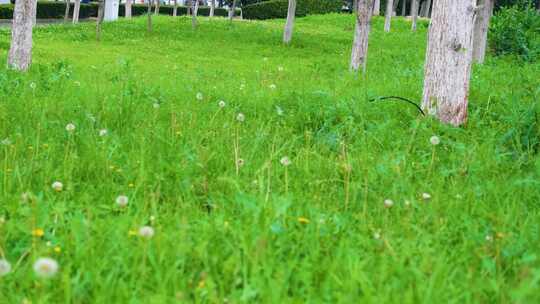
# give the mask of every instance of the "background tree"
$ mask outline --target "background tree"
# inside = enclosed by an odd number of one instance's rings
[[[152,0],[148,0],[147,15],[147,30],[148,32],[152,32],[152,4],[153,6]]]
[[[494,0],[478,0],[479,5],[477,10],[477,14],[475,20],[473,39],[473,60],[478,63],[483,63],[485,58],[487,41],[487,37],[489,26],[490,20],[493,12],[494,4]]]
[[[283,41],[286,44],[290,43],[292,36],[295,18],[296,8],[296,0],[289,0],[288,2],[288,6],[287,17],[285,26],[284,30]]]
[[[154,0],[155,2],[155,9],[154,14],[158,15],[159,14],[160,6],[160,0]]]
[[[390,32],[391,22],[391,20],[393,12],[393,1],[391,0],[387,0],[387,2],[385,14],[385,22],[384,31],[386,32]]]
[[[69,19],[70,5],[70,0],[65,0],[65,8],[64,19],[64,23],[67,23]]]
[[[417,27],[417,23],[419,6],[419,0],[412,0],[411,8],[412,22],[412,31],[416,31]]]
[[[79,22],[79,18],[80,8],[81,1],[79,0],[75,0],[74,8],[73,12],[72,23],[75,24]]]
[[[402,1],[401,14],[402,16],[406,16],[407,0],[402,0],[401,3]]]
[[[374,0],[373,9],[373,15],[378,16],[380,15],[380,0]]]
[[[199,0],[194,0],[196,1],[193,1],[192,21],[192,28],[194,29],[196,28],[198,24],[197,19],[198,10],[199,6]]]
[[[358,0],[358,8],[356,12],[356,21],[355,28],[350,67],[351,71],[356,72],[362,67],[363,74],[366,70],[369,36],[371,19],[373,8],[373,0]]]
[[[10,49],[8,55],[8,67],[20,71],[27,71],[31,64],[32,58],[32,30],[35,22],[37,1],[33,0],[17,0],[14,7],[11,35],[11,40]]]
[[[210,11],[209,16],[210,18],[214,17],[214,13],[215,9],[216,0],[211,0]]]
[[[229,21],[233,22],[232,21],[235,16],[235,12],[237,3],[237,0],[233,0],[232,5],[229,9]]]
[[[472,59],[472,37],[473,33],[475,0],[438,0],[433,9],[430,23],[428,44],[426,54],[423,100],[422,107],[427,110],[430,114],[435,115],[443,122],[458,126],[466,122],[467,115],[468,97]]]
[[[96,21],[96,40],[99,42],[101,39],[101,25],[103,21],[104,15],[104,11],[105,1],[107,0],[99,0],[98,9],[98,15]]]
[[[126,0],[125,7],[125,18],[130,19],[132,16],[132,0]]]

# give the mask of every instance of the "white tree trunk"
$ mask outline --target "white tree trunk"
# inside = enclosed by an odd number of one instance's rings
[[[107,0],[100,0],[99,3],[98,10],[98,14],[96,22],[96,40],[99,41],[101,40],[101,25],[104,17],[104,13],[105,1]]]
[[[423,2],[421,9],[421,16],[427,18],[429,17],[430,13],[432,0],[425,0],[427,1]]]
[[[214,17],[215,4],[215,0],[211,0],[211,4],[210,9],[209,17]]]
[[[30,67],[32,59],[32,31],[36,15],[36,0],[18,0],[15,4],[13,15],[11,35],[11,43],[8,58],[8,67],[20,71],[26,71]]]
[[[284,30],[283,41],[286,44],[290,43],[292,36],[295,18],[296,6],[296,0],[289,0],[288,3],[288,7],[287,18]]]
[[[373,15],[378,16],[380,15],[380,0],[374,0],[373,13]]]
[[[418,6],[419,2],[418,1],[420,0],[412,0],[411,8],[412,22],[412,31],[416,31],[417,29],[418,10],[419,10]]]
[[[199,4],[199,0],[196,0],[194,1],[193,2],[192,22],[192,28],[194,29],[196,28],[198,23],[197,22],[197,17]]]
[[[358,10],[356,13],[356,21],[353,45],[352,49],[350,69],[356,73],[361,67],[364,74],[366,70],[367,57],[368,51],[369,34],[371,25],[371,16],[373,0],[358,0]]]
[[[386,32],[390,32],[391,24],[391,20],[393,12],[393,1],[391,0],[387,0],[387,4],[385,14],[385,22],[384,31]]]
[[[67,23],[69,19],[70,5],[70,0],[65,0],[65,5],[66,5],[65,9],[64,18],[64,23]]]
[[[407,16],[406,15],[407,1],[405,0],[403,0],[401,11],[401,15],[403,16]]]
[[[400,0],[393,0],[393,6],[392,13],[393,11],[393,16],[396,16],[397,14],[397,8],[399,4]]]
[[[72,23],[75,24],[77,24],[79,21],[80,5],[81,1],[79,0],[75,0],[74,8],[73,13]]]
[[[155,9],[154,14],[158,15],[159,14],[160,6],[160,0],[154,0],[155,2]]]
[[[126,0],[125,7],[125,18],[130,19],[132,18],[132,0]]]
[[[483,63],[485,58],[487,41],[487,37],[490,20],[493,12],[494,4],[494,0],[479,0],[479,5],[476,16],[475,21],[473,40],[473,60],[478,63]]]
[[[232,21],[235,16],[235,12],[236,8],[237,0],[233,0],[233,4],[231,8],[229,10],[229,21],[233,22]]]
[[[445,123],[449,123],[457,126],[466,122],[467,116],[468,95],[472,60],[472,39],[473,33],[475,0],[438,0],[433,10],[430,25],[425,67],[423,102],[422,107]]]
[[[148,0],[147,15],[147,30],[148,32],[152,32],[152,8],[153,2],[152,0]]]

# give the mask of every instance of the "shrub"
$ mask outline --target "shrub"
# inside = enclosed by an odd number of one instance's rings
[[[243,17],[247,19],[263,19],[284,18],[287,16],[288,2],[287,0],[273,0],[271,1],[267,1],[254,4],[243,7]],[[298,0],[296,12],[296,16],[302,17],[311,14],[323,14],[327,13],[340,12],[342,7],[342,1],[336,0]]]
[[[498,55],[516,55],[527,61],[536,61],[540,55],[540,16],[536,10],[531,6],[521,7],[517,5],[501,9],[492,19],[489,35],[489,41],[491,49]]]

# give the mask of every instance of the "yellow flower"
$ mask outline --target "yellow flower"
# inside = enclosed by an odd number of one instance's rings
[[[58,246],[57,245],[54,249],[55,254],[56,253],[60,253],[61,252],[61,248]]]
[[[137,234],[138,233],[134,230],[129,230],[128,235],[131,236],[136,236]]]
[[[298,220],[299,223],[303,224],[307,224],[311,221],[310,220],[304,217],[299,217]]]
[[[40,228],[37,228],[32,231],[32,235],[36,237],[42,237],[44,234],[44,230]]]

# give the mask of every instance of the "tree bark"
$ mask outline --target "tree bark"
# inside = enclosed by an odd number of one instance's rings
[[[154,0],[155,2],[155,9],[154,14],[158,15],[160,10],[160,0]]]
[[[421,2],[419,15],[422,17],[425,17],[426,15],[425,11],[427,3],[427,0],[422,2]]]
[[[229,10],[229,20],[231,23],[234,17],[235,17],[235,13],[237,2],[237,0],[233,0],[233,2],[232,6]]]
[[[352,11],[353,13],[358,11],[358,0],[353,0],[353,4]]]
[[[354,38],[352,50],[350,67],[351,71],[356,72],[362,67],[362,71],[365,75],[366,70],[369,36],[371,24],[371,17],[373,0],[358,0],[358,9],[356,13],[356,20]]]
[[[191,7],[192,3],[191,0],[187,0],[185,3],[186,10],[186,14],[187,16],[191,16]]]
[[[72,23],[75,24],[77,24],[79,21],[80,5],[81,1],[79,0],[75,0],[74,8],[73,13]]]
[[[125,9],[125,18],[130,19],[132,18],[132,0],[126,0]]]
[[[427,0],[423,2],[421,8],[421,16],[429,19],[430,13],[431,8],[432,0]]]
[[[475,20],[473,40],[473,60],[478,63],[483,63],[485,59],[487,41],[487,37],[490,20],[493,12],[494,4],[494,0],[479,0],[478,2],[479,6],[477,12]]]
[[[422,106],[429,113],[437,117],[444,123],[448,123],[457,126],[465,123],[467,118],[468,95],[472,60],[472,41],[474,21],[474,9],[476,0],[438,0],[433,10],[430,24],[428,44],[426,54],[423,100]]]
[[[432,0],[427,0],[426,9],[426,13],[425,17],[428,18],[430,18],[431,14],[431,10]]]
[[[153,2],[152,0],[148,0],[147,15],[147,30],[148,32],[152,32],[152,8]]]
[[[418,9],[419,0],[412,0],[411,8],[412,22],[412,31],[416,31],[417,29],[418,10],[419,8]]]
[[[393,5],[392,12],[396,14],[394,15],[397,15],[397,8],[399,4],[400,0],[393,0]]]
[[[215,9],[216,0],[211,0],[211,3],[209,16],[210,18],[214,17],[214,13]]]
[[[195,0],[194,2],[193,0],[193,5],[192,22],[192,28],[194,29],[196,28],[198,24],[197,21],[197,17],[199,4],[199,0]]]
[[[37,4],[35,0],[17,0],[14,7],[11,35],[11,43],[8,58],[8,67],[15,70],[22,71],[27,71],[31,64],[32,58],[32,31],[35,21]]]
[[[378,16],[380,15],[380,0],[374,0],[373,11],[373,15]]]
[[[406,16],[407,0],[403,0],[402,2],[401,13],[402,16]]]
[[[390,32],[391,25],[391,21],[393,9],[393,1],[391,0],[387,0],[387,4],[385,14],[385,22],[384,31],[386,32]]]
[[[70,5],[70,0],[65,0],[65,5],[66,5],[65,9],[64,18],[64,23],[67,23],[69,19]]]
[[[96,40],[99,42],[101,39],[101,25],[103,21],[104,15],[104,11],[105,1],[107,0],[100,0],[99,3],[98,10],[98,14],[96,22]]]
[[[292,38],[293,29],[294,25],[296,8],[296,0],[289,0],[288,3],[288,7],[287,18],[284,30],[283,41],[285,44],[289,44]]]

